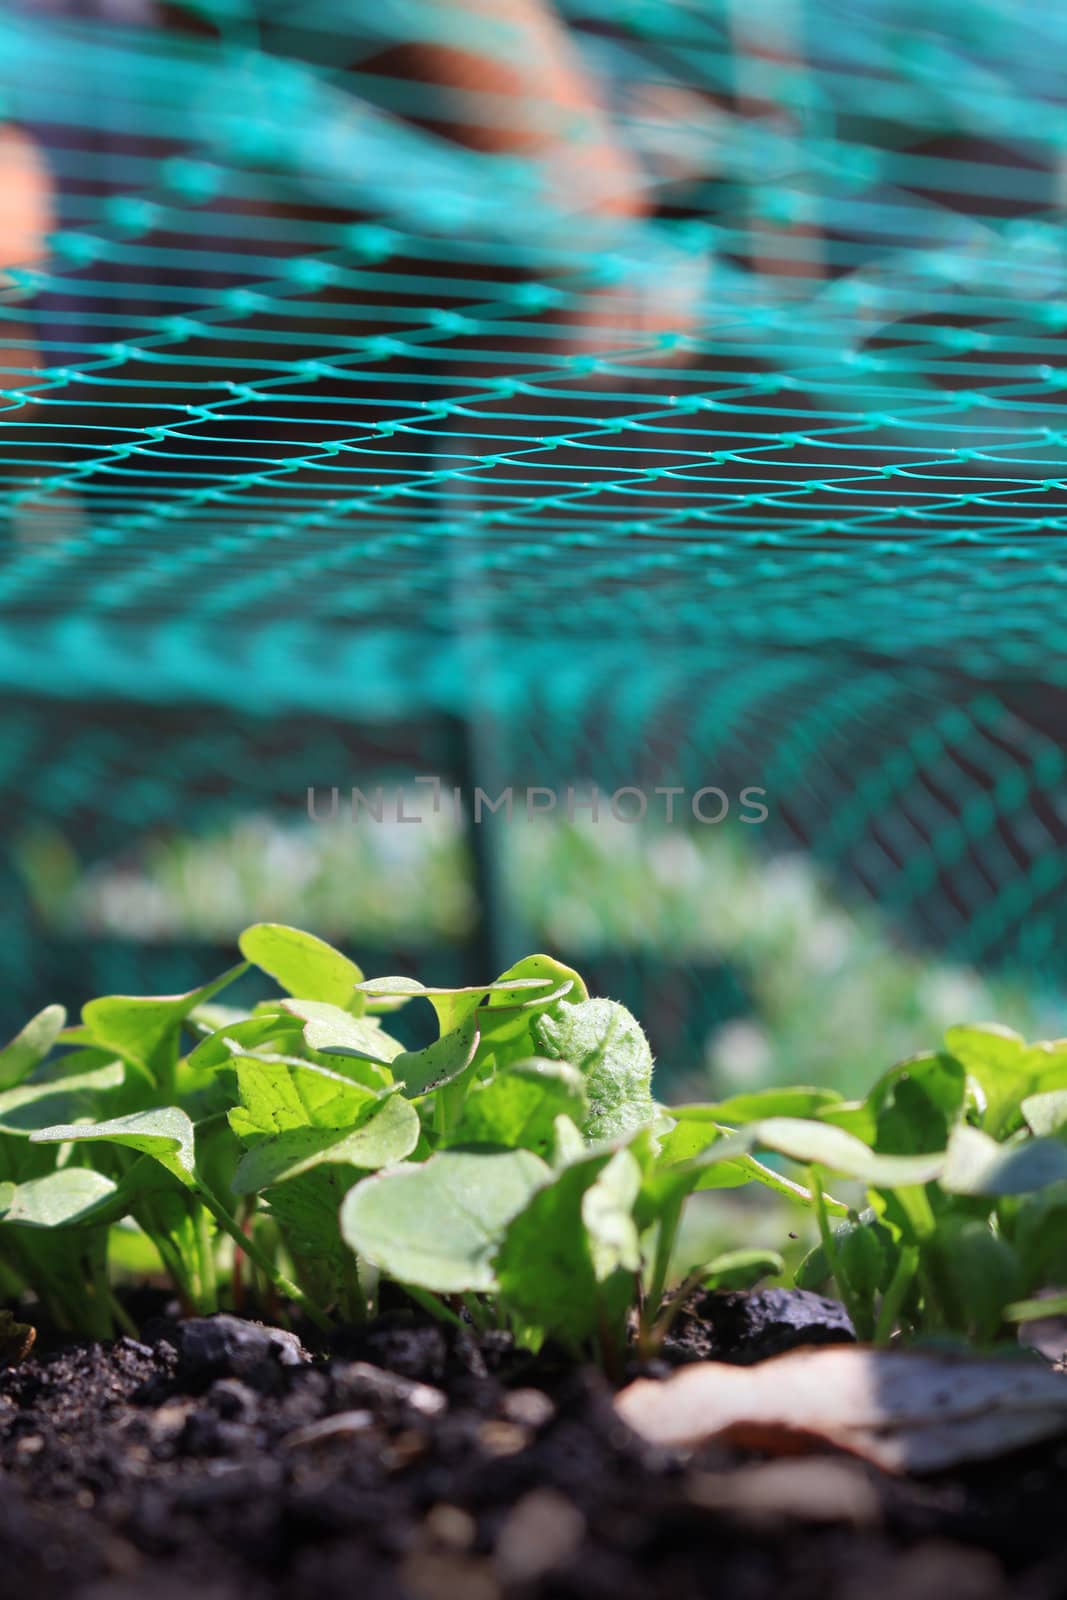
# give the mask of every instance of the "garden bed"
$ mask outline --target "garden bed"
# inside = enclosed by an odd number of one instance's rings
[[[367,1326],[308,1341],[235,1318],[142,1320],[141,1338],[53,1347],[0,1372],[0,1551],[11,1596],[95,1600],[275,1600],[350,1600],[465,1600],[723,1596],[865,1600],[993,1600],[1060,1596],[1067,1588],[1067,1535],[1061,1510],[1067,1443],[1054,1441],[978,1465],[920,1477],[891,1475],[841,1453],[778,1457],[715,1444],[686,1455],[647,1446],[619,1422],[605,1375],[546,1349],[536,1357],[513,1348],[509,1335],[449,1327],[397,1307]],[[778,1291],[779,1298],[703,1295],[683,1314],[660,1362],[626,1372],[660,1375],[695,1357],[747,1362],[801,1342],[847,1339],[840,1308]]]
[[[1061,1486],[1067,1461],[1067,1040],[1033,1043],[997,1025],[958,1025],[939,1049],[888,1068],[860,1101],[814,1085],[761,1089],[715,1102],[662,1106],[652,1095],[653,1054],[637,1019],[552,958],[534,953],[485,986],[438,990],[401,976],[367,980],[347,956],[298,929],[260,923],[241,935],[242,963],[186,995],[97,997],[72,1027],[57,1004],[34,1016],[0,1054],[0,1406],[0,1550],[15,1599],[314,1600],[678,1600],[720,1592],[731,1600],[924,1600],[1057,1600],[1067,1589]],[[782,1249],[767,1249],[741,1229],[699,1244],[679,1231],[689,1196],[751,1185],[772,1198]],[[252,963],[283,991],[247,1011],[217,999]],[[429,1044],[390,1031],[414,1003],[435,1019]],[[808,1211],[807,1254],[783,1207]],[[295,1319],[298,1335],[242,1318]]]

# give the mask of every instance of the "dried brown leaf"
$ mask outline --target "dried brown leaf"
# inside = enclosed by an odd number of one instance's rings
[[[683,1368],[663,1382],[641,1378],[616,1396],[617,1414],[640,1436],[657,1445],[685,1449],[719,1438],[782,1455],[836,1447],[893,1472],[932,1472],[965,1462],[991,1458],[1067,1431],[1067,1378],[1032,1362],[917,1351],[882,1351],[853,1346],[802,1350],[746,1368],[708,1361]]]

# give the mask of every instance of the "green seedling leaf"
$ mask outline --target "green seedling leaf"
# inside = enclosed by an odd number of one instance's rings
[[[806,1166],[815,1166],[878,1188],[901,1189],[930,1182],[941,1174],[945,1159],[944,1152],[924,1157],[880,1156],[846,1131],[821,1122],[787,1118],[770,1118],[733,1132],[725,1132],[693,1159],[666,1166],[660,1164],[645,1185],[642,1203],[648,1221],[697,1187],[718,1186],[715,1169],[730,1163],[751,1161],[753,1149],[763,1148]],[[789,1192],[788,1182],[768,1169],[748,1174],[762,1183]],[[843,1204],[826,1195],[824,1202],[828,1212],[840,1215],[848,1211]],[[793,1199],[810,1199],[807,1191],[793,1186]]]
[[[553,1169],[559,1171],[577,1161],[584,1159],[588,1154],[588,1150],[579,1128],[569,1115],[561,1114],[554,1117],[551,1152],[548,1158]]]
[[[949,1054],[931,1053],[904,1060],[882,1075],[864,1100],[823,1107],[818,1113],[819,1118],[844,1129],[883,1154],[918,1155],[945,1149],[951,1131],[963,1114],[966,1095],[966,1074],[961,1064]]]
[[[591,1259],[597,1283],[604,1284],[617,1270],[635,1274],[641,1267],[640,1242],[634,1216],[634,1211],[641,1184],[642,1174],[639,1164],[628,1150],[622,1149],[615,1152],[582,1198],[581,1216],[588,1239]]]
[[[732,1160],[707,1166],[690,1192],[741,1187],[753,1182],[794,1203],[809,1206],[813,1203],[813,1196],[807,1187],[791,1179],[749,1154]],[[843,1203],[826,1194],[824,1200],[829,1210],[835,1214],[843,1214],[846,1209]]]
[[[492,1144],[530,1149],[549,1160],[555,1143],[557,1117],[566,1117],[578,1140],[578,1154],[585,1154],[585,1147],[575,1124],[585,1121],[587,1106],[585,1083],[580,1072],[564,1063],[534,1058],[502,1069],[488,1082],[473,1086],[466,1099],[451,1142],[457,1144]]]
[[[552,980],[547,976],[528,976],[509,982],[501,981],[481,986],[467,986],[450,988],[426,986],[413,979],[400,976],[368,980],[359,986],[359,991],[374,1003],[393,1001],[403,1004],[414,998],[424,998],[431,1003],[437,1015],[441,1035],[453,1032],[485,1002],[487,997],[501,996],[500,1004],[512,1009],[521,1009],[535,995],[541,995],[552,988]]]
[[[999,1144],[981,1130],[962,1124],[954,1132],[949,1144],[947,1163],[941,1179],[941,1187],[952,1194],[979,1196],[999,1196],[1025,1193],[1067,1180],[1067,1146],[1055,1138],[1034,1138],[1021,1143]]]
[[[217,1309],[213,1250],[205,1218],[202,1192],[177,1179],[170,1170],[151,1155],[141,1155],[121,1178],[117,1199],[144,1232],[185,1301],[203,1315]]]
[[[1006,1306],[1003,1311],[1004,1321],[1017,1322],[1039,1321],[1048,1318],[1060,1318],[1067,1317],[1067,1293],[1037,1297],[1017,1302]]]
[[[234,1055],[248,1052],[270,1043],[277,1044],[283,1052],[302,1037],[304,1023],[302,1019],[279,1011],[268,1014],[258,1014],[225,1024],[205,1038],[193,1049],[188,1058],[190,1068],[197,1071],[229,1066]]]
[[[974,1220],[941,1227],[926,1249],[927,1270],[936,1276],[941,1304],[949,1309],[951,1321],[959,1331],[982,1343],[994,1340],[1003,1323],[1005,1308],[1024,1293],[1025,1283],[1021,1266],[1014,1249],[991,1232],[986,1222]]]
[[[859,1227],[850,1230],[840,1238],[829,1228],[828,1219],[820,1217],[820,1233],[839,1296],[843,1300],[860,1340],[871,1340],[875,1335],[879,1323],[874,1312],[876,1294],[892,1279],[893,1269],[903,1254],[894,1245],[888,1252],[883,1249],[882,1238],[873,1228]],[[914,1253],[909,1242],[909,1261]]]
[[[614,1152],[598,1152],[564,1168],[551,1183],[539,1189],[509,1225],[495,1263],[501,1294],[510,1311],[523,1323],[559,1338],[573,1348],[598,1332],[603,1322],[615,1326],[633,1293],[633,1277],[641,1263],[634,1212],[641,1181],[640,1167],[626,1149]]]
[[[691,1121],[686,1115],[660,1137],[656,1166],[644,1186],[641,1210],[649,1212],[648,1221],[659,1215],[663,1206],[680,1200],[691,1191],[719,1188],[737,1188],[753,1181],[792,1202],[811,1206],[813,1197],[807,1188],[764,1164],[747,1151],[741,1150],[723,1159],[704,1161],[700,1159],[715,1145],[730,1138],[735,1130],[709,1123],[700,1118]],[[829,1195],[824,1195],[824,1202],[831,1213],[845,1215],[847,1207]],[[688,1106],[678,1110],[688,1113]]]
[[[74,1124],[53,1126],[31,1134],[31,1143],[57,1143],[99,1141],[117,1144],[150,1156],[182,1184],[188,1187],[196,1186],[194,1126],[185,1112],[176,1107],[167,1107],[92,1124]]]
[[[653,1063],[650,1046],[638,1023],[624,1006],[611,1000],[593,999],[574,1005],[560,1000],[554,1010],[535,1017],[531,1029],[538,1053],[550,1059],[566,1061],[583,1073],[590,1108],[581,1130],[589,1141],[616,1139],[652,1122],[657,1112],[650,1091]]]
[[[878,1218],[874,1210],[868,1208],[833,1231],[833,1247],[841,1271],[856,1294],[869,1299],[886,1288],[892,1275],[898,1252],[892,1233]],[[798,1288],[813,1290],[821,1288],[833,1275],[823,1244],[820,1240],[802,1260],[795,1274],[795,1282]]]
[[[395,1080],[409,1097],[418,1097],[460,1077],[472,1063],[480,1040],[476,1016],[473,1012],[453,1032],[446,1034],[424,1049],[416,1052],[401,1052],[392,1059],[391,1069]]]
[[[341,1074],[300,1060],[274,1056],[241,1056],[234,1059],[241,1105],[230,1110],[229,1121],[234,1132],[244,1141],[255,1141],[294,1129],[309,1127],[345,1131],[355,1128],[377,1099],[377,1093]]]
[[[1059,1133],[1067,1124],[1067,1089],[1057,1089],[1029,1096],[1021,1102],[1021,1109],[1026,1123],[1034,1134],[1040,1136],[1049,1136]]]
[[[116,1193],[116,1184],[107,1177],[88,1168],[73,1167],[60,1170],[15,1186],[2,1220],[6,1224],[45,1229],[62,1228],[99,1222],[101,1212]]]
[[[1045,1285],[1061,1285],[1067,1283],[1067,1184],[1054,1184],[1020,1196],[999,1198],[997,1205],[997,1214],[1001,1235],[1011,1243],[1023,1265],[1027,1291]]]
[[[57,1038],[57,1043],[61,1046],[92,1046],[97,1043],[91,1029],[83,1023],[79,1023],[63,1028]]]
[[[0,1052],[0,1090],[17,1085],[48,1055],[63,1030],[66,1020],[66,1010],[60,1005],[51,1005],[36,1014]]]
[[[507,970],[492,987],[479,1015],[483,1046],[499,1067],[538,1053],[540,1048],[532,1028],[540,1017],[557,1017],[564,1000],[583,1001],[589,998],[582,978],[573,969],[544,954],[535,954],[524,958]],[[528,985],[539,983],[542,987],[528,992]]]
[[[335,1304],[354,1289],[356,1302],[359,1298],[357,1264],[340,1231],[339,1216],[343,1198],[360,1174],[347,1163],[325,1161],[293,1176],[269,1189],[263,1196],[270,1215],[278,1225],[304,1286],[324,1304]],[[349,1300],[348,1315],[361,1315],[355,1305]]]
[[[1034,1070],[1036,1088],[1040,1091],[1049,1091],[1059,1088],[1067,1087],[1067,1038],[1059,1040],[1039,1042],[1031,1046],[1032,1053],[1030,1063]]]
[[[363,1120],[350,1130],[309,1126],[294,1128],[256,1144],[243,1155],[231,1186],[237,1195],[257,1193],[288,1181],[320,1165],[345,1163],[360,1169],[373,1170],[402,1161],[417,1147],[421,1131],[418,1113],[412,1104],[396,1092],[364,1108]]]
[[[194,1121],[195,1149],[195,1167],[198,1184],[213,1195],[224,1196],[228,1194],[235,1169],[244,1151],[244,1147],[230,1126],[226,1110]]]
[[[94,1063],[79,1072],[74,1056],[63,1058],[63,1072],[46,1080],[23,1084],[0,1094],[0,1131],[25,1137],[58,1121],[71,1122],[90,1115],[99,1108],[101,1096],[124,1085],[126,1066],[120,1061],[100,1062],[100,1052],[86,1051],[77,1053]]]
[[[785,1261],[777,1251],[764,1249],[738,1249],[723,1253],[698,1270],[706,1288],[714,1290],[747,1290],[767,1276],[780,1276],[785,1270]]]
[[[247,928],[239,938],[239,946],[244,957],[272,977],[291,996],[326,1002],[359,1015],[364,1010],[364,999],[358,987],[363,982],[363,973],[356,964],[325,942],[306,932],[280,924],[262,923]]]
[[[434,1155],[422,1165],[403,1165],[363,1180],[347,1194],[341,1210],[341,1230],[351,1249],[400,1282],[437,1293],[492,1291],[497,1285],[491,1262],[507,1226],[549,1175],[548,1166],[529,1150],[496,1152],[449,1150]]]
[[[389,1015],[404,1008],[415,995],[409,994],[383,994],[379,996],[365,995],[365,1015],[372,1016]]]
[[[232,982],[246,970],[247,963],[242,962],[208,984],[182,995],[146,997],[110,996],[90,1001],[83,1008],[83,1020],[91,1035],[92,1042],[114,1052],[125,1060],[142,1069],[157,1085],[164,1086],[170,1081],[177,1058],[178,1039],[184,1021],[192,1011]]]
[[[168,1107],[93,1125],[78,1124],[50,1129],[31,1137],[38,1142],[100,1140],[121,1145],[142,1153],[187,1191],[188,1215],[183,1215],[179,1200],[152,1192],[152,1185],[141,1180],[135,1168],[126,1178],[124,1190],[138,1219],[151,1234],[178,1283],[190,1283],[189,1265],[195,1251],[203,1262],[211,1259],[210,1241],[202,1239],[208,1211],[282,1292],[297,1300],[320,1325],[326,1325],[321,1309],[314,1305],[240,1229],[238,1223],[216,1197],[196,1167],[194,1126],[181,1108]],[[195,1298],[203,1309],[214,1300],[213,1266],[206,1274],[198,1271]],[[197,1243],[198,1234],[203,1241],[203,1249]]]
[[[855,1179],[874,1187],[898,1187],[928,1183],[939,1176],[945,1164],[944,1152],[912,1156],[882,1155],[870,1150],[863,1142],[842,1130],[819,1122],[787,1118],[770,1118],[743,1130],[713,1149],[705,1159],[724,1159],[726,1147],[752,1139],[755,1145],[775,1152],[803,1165],[815,1165],[844,1177]]]
[[[815,1117],[847,1132],[872,1147],[877,1140],[877,1123],[872,1107],[867,1100],[842,1101],[822,1107],[814,1113]]]
[[[454,987],[426,985],[416,979],[403,975],[369,978],[358,985],[359,991],[371,1000],[395,999],[404,1003],[416,998],[440,998],[452,996],[470,996],[477,1004],[495,988],[506,987],[500,984],[471,985]],[[546,984],[541,980],[530,980],[523,986],[527,988],[543,988]]]
[[[1026,1049],[1026,1040],[1014,1030],[996,1023],[959,1025],[946,1030],[945,1045],[961,1064],[979,1080],[999,1074],[1011,1075],[1017,1072],[1020,1060]]]
[[[1023,1038],[1012,1030],[995,1024],[955,1026],[946,1033],[946,1046],[980,1088],[985,1101],[982,1123],[984,1131],[997,1135],[1009,1130],[1017,1121],[1022,1100],[1037,1092],[1067,1087],[1067,1041],[1061,1040],[1028,1045]]]
[[[733,1127],[771,1116],[813,1117],[842,1103],[840,1095],[835,1091],[807,1086],[772,1088],[734,1096],[720,1102],[704,1104],[689,1104],[669,1108],[671,1116],[693,1122],[703,1121]]]
[[[186,1022],[189,1031],[205,1038],[224,1028],[233,1026],[248,1020],[250,1013],[242,1008],[218,1004],[208,1003],[197,1007],[189,1013]]]
[[[734,1130],[707,1120],[700,1114],[695,1117],[690,1116],[691,1106],[681,1106],[676,1109],[678,1120],[663,1130],[659,1137],[659,1149],[658,1164],[661,1169],[671,1168],[690,1161],[707,1150],[717,1141],[730,1135]],[[697,1106],[696,1111],[701,1114],[704,1108]]]
[[[367,980],[359,985],[359,992],[364,996],[367,1006],[375,1010],[387,1006],[397,1010],[415,998],[424,998],[432,1005],[438,1020],[439,1031],[442,1036],[453,1031],[475,1011],[485,993],[484,989],[466,988],[452,989],[430,987],[404,975]]]
[[[385,1032],[373,1018],[352,1016],[331,1003],[292,998],[282,1003],[286,1012],[304,1021],[303,1035],[306,1045],[311,1049],[324,1054],[335,1054],[363,1059],[381,1066],[388,1066],[403,1050],[403,1045]]]
[[[537,1012],[554,1006],[559,998],[566,994],[573,1004],[587,1000],[589,996],[585,983],[576,970],[548,955],[536,953],[523,958],[502,973],[490,988],[486,1009],[532,1008]],[[541,984],[540,992],[530,992],[533,984]]]

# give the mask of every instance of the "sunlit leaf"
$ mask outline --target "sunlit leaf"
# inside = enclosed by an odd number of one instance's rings
[[[495,1289],[496,1281],[491,1263],[507,1225],[549,1175],[549,1168],[532,1152],[521,1150],[498,1152],[447,1150],[418,1165],[404,1165],[363,1180],[347,1194],[341,1210],[341,1229],[351,1248],[398,1281],[443,1293]]]
[[[350,1130],[318,1126],[295,1127],[259,1142],[246,1151],[238,1165],[232,1187],[236,1194],[252,1194],[286,1182],[324,1163],[345,1164],[371,1171],[403,1160],[415,1149],[421,1132],[417,1109],[396,1092],[370,1104],[363,1111],[362,1119]]]
[[[513,1313],[528,1325],[538,1327],[574,1346],[595,1334],[602,1320],[614,1322],[633,1294],[633,1276],[639,1263],[638,1236],[634,1213],[641,1176],[639,1166],[627,1150],[597,1152],[563,1168],[550,1183],[539,1189],[509,1225],[495,1262],[500,1291]]]
[[[479,1042],[476,1015],[472,1013],[452,1032],[444,1035],[419,1052],[400,1052],[392,1059],[391,1068],[395,1081],[402,1086],[408,1096],[417,1097],[454,1081],[470,1066]]]
[[[331,1003],[291,998],[282,1003],[285,1012],[303,1021],[303,1036],[308,1048],[324,1054],[336,1054],[364,1059],[387,1067],[403,1049],[402,1044],[385,1032],[375,1018],[351,1015]]]
[[[1056,1134],[1067,1125],[1067,1089],[1059,1089],[1032,1095],[1022,1101],[1021,1110],[1028,1126],[1034,1134],[1044,1136]]]
[[[56,1143],[101,1141],[117,1144],[150,1156],[183,1184],[192,1187],[195,1183],[195,1142],[193,1125],[186,1113],[178,1107],[165,1107],[97,1123],[53,1126],[31,1134],[31,1143]]]
[[[125,1080],[127,1070],[121,1061],[101,1061],[99,1052],[85,1051],[76,1053],[94,1063],[83,1070],[72,1070],[76,1057],[63,1058],[63,1071],[45,1080],[26,1083],[0,1094],[0,1132],[26,1136],[59,1121],[71,1122],[93,1114],[109,1091],[120,1088]]]
[[[83,1020],[94,1041],[142,1069],[158,1084],[165,1084],[176,1060],[178,1039],[183,1022],[190,1012],[231,983],[245,971],[247,964],[242,962],[213,981],[185,994],[153,997],[109,996],[90,1001],[83,1008]]]
[[[531,1149],[549,1160],[553,1148],[557,1117],[566,1116],[579,1139],[579,1154],[585,1149],[575,1124],[585,1120],[587,1102],[583,1075],[567,1064],[533,1058],[502,1069],[488,1082],[474,1086],[466,1097],[458,1123],[451,1136],[451,1143],[492,1144]]]
[[[536,1017],[531,1028],[538,1053],[552,1059],[566,1061],[582,1073],[590,1106],[582,1130],[589,1141],[618,1138],[654,1120],[656,1109],[651,1096],[652,1056],[648,1041],[636,1020],[625,1007],[611,1000],[593,999],[574,1005],[561,1001],[554,1011]]]
[[[1062,1040],[1029,1044],[1015,1031],[996,1024],[954,1026],[946,1033],[946,1046],[980,1087],[986,1102],[983,1124],[985,1130],[995,1135],[1010,1129],[1017,1120],[1021,1102],[1033,1093],[1067,1086],[1067,1041]]]
[[[509,1009],[520,1009],[532,999],[546,994],[555,986],[552,977],[541,974],[533,974],[507,981],[503,980],[479,986],[442,987],[425,985],[408,977],[386,977],[368,980],[359,986],[360,992],[370,1000],[381,1002],[389,1000],[405,1003],[412,998],[424,998],[431,1003],[437,1015],[441,1035],[453,1032],[487,1000]]]
[[[331,946],[313,935],[281,924],[259,923],[245,930],[238,943],[245,958],[272,977],[289,994],[295,997],[322,1001],[356,1012],[363,1011],[363,999],[356,987],[362,983],[363,974],[357,965]]]
[[[776,1087],[736,1095],[720,1102],[687,1104],[669,1108],[672,1116],[689,1121],[704,1121],[730,1126],[745,1124],[770,1116],[811,1117],[842,1102],[837,1091],[807,1086],[792,1087]]]
[[[724,1150],[727,1141],[732,1141],[733,1130],[707,1122],[701,1117],[694,1120],[683,1114],[677,1123],[660,1137],[656,1168],[643,1185],[643,1205],[650,1210],[649,1221],[665,1206],[694,1191],[718,1188],[736,1188],[754,1182],[795,1203],[810,1205],[813,1199],[808,1188],[761,1162],[750,1152],[756,1141],[743,1136]],[[826,1194],[825,1202],[830,1213],[844,1215],[847,1209],[840,1201]],[[714,1147],[717,1153],[714,1160],[709,1158]],[[680,1113],[688,1113],[688,1107],[679,1107]]]
[[[115,1194],[117,1186],[113,1181],[89,1168],[69,1167],[14,1186],[2,1218],[4,1224],[46,1229],[69,1227],[98,1221],[102,1211]]]
[[[236,1134],[246,1140],[306,1127],[346,1130],[354,1128],[377,1100],[377,1093],[341,1074],[300,1060],[269,1056],[239,1056],[235,1062],[241,1104],[230,1111],[228,1121]]]
[[[17,1085],[48,1055],[64,1027],[66,1020],[66,1010],[60,1005],[50,1005],[35,1015],[0,1052],[0,1090]]]
[[[198,1043],[188,1057],[189,1065],[195,1070],[212,1069],[229,1065],[233,1055],[251,1051],[269,1043],[276,1043],[283,1052],[288,1047],[288,1043],[301,1037],[304,1025],[302,1018],[278,1011],[274,1013],[257,1014],[226,1023]]]
[[[954,1133],[949,1143],[948,1156],[941,1182],[943,1188],[950,1193],[978,1196],[994,1196],[1026,1193],[1067,1179],[1067,1145],[1054,1138],[1033,1138],[1020,1143],[999,1144],[988,1135],[973,1127],[962,1125]]]

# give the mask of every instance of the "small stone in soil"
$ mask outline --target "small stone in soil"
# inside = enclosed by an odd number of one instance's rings
[[[281,1446],[285,1449],[302,1448],[329,1440],[349,1437],[364,1432],[374,1425],[375,1419],[371,1411],[363,1409],[346,1411],[329,1416],[293,1431],[282,1439]]]
[[[443,1391],[431,1385],[408,1378],[361,1361],[335,1364],[332,1371],[334,1391],[345,1403],[371,1407],[383,1413],[402,1414],[406,1411],[414,1411],[424,1417],[437,1416],[447,1408],[447,1399]]]
[[[712,1358],[746,1365],[782,1354],[799,1346],[855,1343],[855,1330],[843,1305],[834,1300],[808,1291],[772,1288],[748,1292],[706,1292],[692,1307],[710,1333]]]
[[[484,1452],[488,1455],[501,1458],[517,1454],[524,1449],[529,1441],[530,1435],[526,1429],[514,1422],[493,1420],[483,1424],[478,1433],[479,1444]]]
[[[507,1583],[529,1583],[562,1566],[575,1555],[585,1536],[585,1518],[570,1500],[556,1490],[541,1487],[526,1494],[508,1515],[497,1540],[494,1561],[498,1574]]]
[[[882,1521],[882,1498],[867,1468],[831,1457],[787,1458],[720,1472],[694,1472],[685,1484],[688,1501],[710,1511],[724,1512],[749,1525],[769,1528],[788,1521],[848,1525],[855,1528],[877,1526]]]
[[[195,1388],[205,1387],[216,1378],[235,1376],[257,1387],[270,1386],[278,1368],[300,1366],[311,1359],[294,1333],[282,1329],[244,1320],[227,1313],[211,1317],[190,1319],[179,1324],[175,1330],[175,1341],[179,1357],[176,1381],[184,1387]]]
[[[366,1330],[359,1330],[351,1353],[359,1355],[378,1368],[386,1368],[396,1375],[413,1379],[428,1378],[435,1382],[444,1377],[448,1353],[444,1332],[437,1326],[413,1325],[404,1313],[392,1312],[382,1316],[376,1325]]]
[[[501,1407],[504,1417],[509,1421],[534,1431],[544,1428],[556,1415],[556,1405],[542,1390],[526,1387],[511,1391],[504,1396]]]
[[[435,1543],[454,1550],[469,1550],[473,1545],[477,1535],[477,1525],[474,1518],[466,1511],[459,1507],[445,1503],[440,1503],[430,1508],[424,1521],[423,1527],[426,1536]]]

